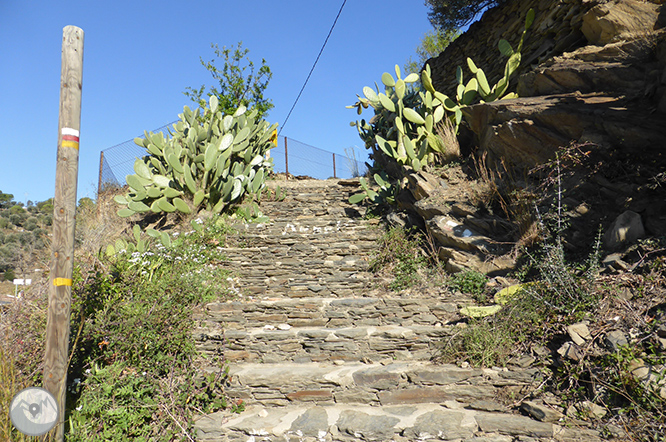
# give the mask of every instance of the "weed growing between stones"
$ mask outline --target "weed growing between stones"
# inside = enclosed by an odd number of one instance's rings
[[[378,240],[379,251],[369,264],[369,270],[376,273],[391,274],[394,278],[387,288],[397,291],[414,286],[420,279],[419,272],[423,272],[428,260],[423,251],[423,237],[412,230],[408,231],[395,227],[390,227]]]
[[[119,253],[110,258],[100,256],[80,263],[75,269],[72,302],[70,358],[67,380],[66,434],[69,441],[193,440],[193,418],[195,414],[215,412],[228,406],[224,392],[225,375],[223,370],[205,377],[192,369],[202,365],[222,367],[222,360],[203,360],[195,348],[192,336],[195,325],[191,311],[206,301],[235,296],[228,286],[229,273],[219,266],[225,261],[221,249],[230,230],[220,216],[206,221],[201,232],[189,232],[172,235],[171,247],[156,246],[143,253]],[[15,393],[26,386],[41,385],[46,307],[46,287],[42,286],[1,318],[0,374],[14,377],[14,383],[1,383],[0,396],[4,408]],[[4,434],[2,440],[22,440],[18,435]],[[239,403],[231,409],[243,408]]]
[[[600,330],[591,329],[593,339],[578,349],[576,358],[560,358],[553,367],[552,391],[565,400],[567,414],[576,418],[596,422],[599,427],[604,426],[606,435],[619,437],[625,440],[666,441],[666,335],[666,260],[662,257],[657,257],[636,274],[619,277],[606,276],[597,287],[604,295],[600,308],[595,312]],[[649,255],[650,248],[644,248],[643,252]]]
[[[456,289],[463,293],[472,295],[478,302],[486,302],[485,295],[487,279],[485,275],[479,272],[471,270],[467,270],[455,274],[449,279],[448,286],[452,289]]]
[[[557,367],[554,378],[554,389],[567,405],[566,412],[572,417],[599,422],[606,417],[606,432],[609,436],[621,429],[629,433],[634,440],[653,441],[666,441],[666,373],[664,369],[666,362],[666,355],[647,340],[638,346],[628,345],[620,346],[616,351],[599,355],[586,354],[578,361],[565,360],[561,366]]]

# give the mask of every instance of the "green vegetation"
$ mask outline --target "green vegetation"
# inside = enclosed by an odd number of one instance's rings
[[[429,18],[434,27],[443,31],[448,31],[457,30],[462,27],[469,24],[478,14],[485,10],[498,4],[502,3],[507,0],[426,0],[426,5],[430,7]]]
[[[477,300],[482,302],[484,300],[483,295],[486,288],[487,279],[484,274],[471,270],[467,270],[454,274],[449,281],[449,287],[453,289],[458,290],[463,293],[473,295]]]
[[[403,68],[404,72],[420,72],[428,59],[436,57],[446,49],[450,43],[454,41],[461,33],[456,30],[432,30],[425,34],[416,50],[416,60],[410,58]]]
[[[264,120],[258,120],[258,113],[255,108],[249,111],[242,105],[231,115],[225,115],[216,96],[211,96],[209,106],[203,108],[203,114],[199,119],[199,109],[191,111],[187,106],[170,132],[171,136],[165,139],[162,133],[148,133],[143,139],[138,138],[134,141],[147,149],[149,155],[135,161],[134,168],[136,174],[126,176],[130,190],[128,195],[115,197],[115,201],[125,207],[117,213],[123,217],[148,212],[160,213],[167,212],[195,213],[204,208],[215,213],[226,211],[235,203],[240,202],[245,194],[255,195],[264,188],[267,175],[272,171],[272,158],[267,160],[265,155],[273,145],[271,138],[278,124],[271,126]]]
[[[66,424],[67,441],[184,440],[193,437],[193,415],[212,412],[231,406],[231,410],[242,410],[242,403],[229,405],[224,394],[225,371],[221,360],[207,359],[196,351],[192,336],[195,325],[191,311],[206,301],[236,297],[227,280],[232,275],[222,267],[225,260],[221,250],[232,230],[226,217],[214,216],[202,222],[198,231],[169,231],[170,245],[146,241],[143,252],[119,249],[114,255],[90,254],[90,249],[99,250],[118,231],[113,225],[128,226],[123,219],[99,217],[94,212],[79,222],[87,226],[90,237],[101,231],[109,231],[111,236],[92,244],[86,237],[79,242],[72,294],[72,312]],[[25,386],[41,384],[46,304],[46,285],[39,285],[33,288],[29,303],[17,304],[2,317],[3,341],[0,345],[0,398],[6,399]],[[6,417],[0,426],[2,440],[23,440],[10,426]],[[218,366],[219,372],[203,377],[195,368],[203,366]],[[135,239],[128,235],[122,240],[127,245]]]
[[[436,163],[438,155],[446,154],[446,147],[435,134],[435,128],[445,117],[446,110],[453,110],[451,100],[446,101],[443,93],[436,96],[429,91],[408,90],[407,85],[416,82],[420,77],[413,72],[402,80],[400,68],[395,65],[396,79],[389,73],[383,73],[382,78],[384,93],[365,86],[363,92],[365,98],[358,96],[359,101],[347,108],[356,108],[359,115],[369,106],[373,108],[375,115],[370,125],[364,119],[351,124],[356,127],[367,149],[374,151],[371,157],[376,162],[381,156],[401,166],[408,165],[419,171],[425,165]],[[422,72],[421,80],[424,85],[431,83],[428,70]]]
[[[149,251],[120,254],[111,259],[106,273],[94,268],[80,279],[75,291],[73,318],[79,318],[72,326],[72,334],[79,329],[69,375],[72,379],[69,440],[124,440],[141,437],[163,440],[185,437],[184,429],[191,429],[192,412],[214,412],[227,406],[223,391],[223,371],[205,380],[197,378],[192,369],[199,357],[194,347],[191,335],[194,326],[191,310],[204,302],[233,295],[227,290],[229,273],[218,267],[225,257],[218,250],[229,231],[221,218],[213,218],[198,232],[184,232],[176,237],[168,248],[158,244]],[[208,361],[207,364],[219,365],[220,361]]]
[[[214,59],[206,63],[201,57],[200,62],[209,72],[217,84],[207,89],[204,84],[198,89],[188,87],[184,94],[192,100],[200,109],[205,107],[211,96],[218,97],[220,108],[224,114],[231,114],[240,107],[253,108],[257,110],[257,118],[261,119],[267,116],[268,111],[274,107],[270,99],[265,98],[263,94],[272,76],[271,70],[263,58],[261,66],[255,75],[255,64],[248,58],[249,49],[243,47],[240,41],[236,47],[223,47],[221,51],[217,44],[210,44],[217,58],[224,60],[223,68],[217,68]]]
[[[381,78],[384,88],[384,92],[367,87],[362,88],[364,97],[358,96],[358,102],[346,108],[355,108],[360,116],[367,107],[373,107],[374,115],[369,123],[364,119],[350,124],[356,127],[367,149],[371,150],[375,168],[399,180],[406,165],[418,171],[424,167],[441,165],[459,154],[459,147],[452,133],[457,134],[464,115],[463,110],[468,106],[480,100],[486,102],[516,96],[508,93],[509,82],[521,63],[521,52],[525,36],[534,21],[535,13],[531,8],[526,15],[524,28],[518,47],[514,50],[506,40],[502,39],[497,43],[500,51],[507,59],[503,76],[493,87],[489,84],[483,70],[477,67],[471,59],[467,59],[469,68],[474,76],[465,84],[462,69],[459,65],[456,72],[458,84],[455,101],[433,87],[429,65],[421,74],[421,90],[407,87],[419,80],[419,75],[411,73],[402,80],[400,67],[395,66],[396,79],[389,73],[384,73]]]
[[[377,192],[373,190],[368,182],[364,177],[360,177],[360,183],[362,191],[349,197],[349,202],[353,204],[361,203],[362,201],[369,200],[371,204],[376,205],[387,204],[394,205],[398,187],[390,183],[388,176],[383,172],[379,174],[373,174],[374,181],[379,187],[379,191]]]
[[[30,267],[42,253],[49,243],[47,230],[52,223],[53,210],[52,199],[42,202],[35,203],[28,201],[26,205],[14,201],[14,196],[0,192],[0,271],[3,275],[2,280],[13,280],[16,274],[20,276],[32,271]]]
[[[391,227],[382,235],[378,241],[379,250],[368,266],[370,271],[385,274],[392,275],[393,278],[388,287],[392,290],[399,291],[415,285],[421,280],[421,276],[427,265],[428,260],[423,250],[423,238],[416,232],[407,232],[402,228]]]

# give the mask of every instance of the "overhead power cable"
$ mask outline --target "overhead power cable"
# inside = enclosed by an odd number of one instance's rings
[[[329,32],[315,61],[296,99],[282,125],[278,134],[279,135],[282,131],[286,125],[288,120],[300,98],[315,68],[331,35],[334,29],[343,9],[345,5],[347,0],[344,0],[331,27]]]

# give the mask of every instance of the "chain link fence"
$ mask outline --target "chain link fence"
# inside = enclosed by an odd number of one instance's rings
[[[348,178],[366,175],[367,167],[365,163],[357,159],[354,148],[346,149],[347,155],[341,155],[312,146],[287,137],[278,137],[278,146],[270,150],[269,156],[273,158],[275,173],[287,173],[297,176],[306,176],[317,179],[338,178]],[[100,156],[98,192],[102,192],[111,187],[121,187],[126,184],[125,179],[126,175],[134,174],[133,166],[136,158],[144,157],[147,153],[146,149],[135,144],[134,138],[112,147],[102,150]],[[169,134],[168,130],[175,122],[151,131],[155,133],[162,132],[166,138]]]
[[[126,184],[125,177],[134,173],[134,163],[136,159],[148,155],[145,148],[136,144],[133,138],[124,142],[101,151],[100,156],[98,187],[98,193],[102,192],[110,187],[122,187]],[[168,130],[175,123],[170,123],[152,131],[154,133],[163,133],[165,137],[169,135]],[[144,138],[143,134],[140,138]]]

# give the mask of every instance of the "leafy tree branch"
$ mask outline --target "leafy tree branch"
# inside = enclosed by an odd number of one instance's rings
[[[219,48],[218,44],[210,44],[216,57],[209,62],[200,57],[200,62],[210,73],[217,84],[209,88],[204,85],[197,89],[188,86],[184,94],[200,107],[204,109],[210,96],[217,96],[219,101],[219,108],[226,114],[232,114],[242,105],[248,108],[253,108],[257,110],[259,119],[264,118],[270,109],[274,107],[271,100],[264,97],[264,93],[273,74],[263,58],[260,69],[256,70],[254,62],[248,57],[249,49],[242,47],[242,42],[238,42],[237,46]],[[216,64],[218,60],[222,60],[224,64],[220,69]]]

